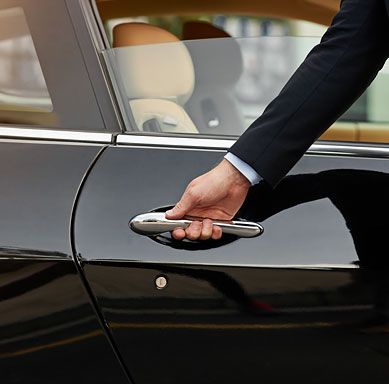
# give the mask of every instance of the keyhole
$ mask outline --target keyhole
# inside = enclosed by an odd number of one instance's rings
[[[159,276],[157,276],[155,280],[155,285],[157,289],[161,290],[167,287],[168,282],[166,277],[161,275]]]

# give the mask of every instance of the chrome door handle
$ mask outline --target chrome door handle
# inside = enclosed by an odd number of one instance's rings
[[[156,235],[171,231],[178,227],[185,228],[189,226],[194,220],[185,219],[177,220],[172,220],[166,219],[164,212],[151,212],[149,213],[141,214],[134,217],[129,224],[130,228],[135,232],[139,234],[149,236]],[[233,235],[244,238],[250,238],[258,236],[262,234],[264,230],[260,224],[252,222],[236,220],[238,221],[217,221],[217,220],[212,223],[217,226],[221,227],[223,233]]]

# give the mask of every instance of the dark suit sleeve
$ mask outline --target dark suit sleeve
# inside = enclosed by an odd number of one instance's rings
[[[313,49],[274,101],[269,104],[262,116],[255,121],[233,146],[230,151],[248,164],[272,186],[276,185],[289,171],[311,145],[338,117],[342,115],[370,84],[384,64],[389,52],[389,23],[384,0],[344,0],[340,10],[322,39],[321,43]]]

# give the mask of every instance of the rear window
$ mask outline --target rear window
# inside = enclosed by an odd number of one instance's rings
[[[33,112],[53,112],[53,106],[38,58],[23,9],[19,7],[0,9],[0,110],[22,111]]]

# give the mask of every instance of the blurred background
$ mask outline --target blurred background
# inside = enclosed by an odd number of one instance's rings
[[[319,42],[327,27],[315,23],[297,20],[242,16],[236,15],[202,15],[178,16],[153,16],[129,18],[111,19],[105,23],[107,34],[112,40],[112,30],[115,25],[125,22],[134,21],[148,23],[159,26],[171,32],[177,36],[181,36],[183,25],[186,21],[195,20],[207,21],[221,28],[235,38],[245,38],[240,41],[244,63],[243,75],[237,86],[237,98],[241,101],[242,111],[248,121],[252,120],[260,114],[266,106],[278,93],[282,87],[313,46]],[[389,66],[385,66],[369,89],[358,100],[342,117],[339,121],[350,122],[389,123],[389,110],[386,105],[386,91],[389,86]]]

